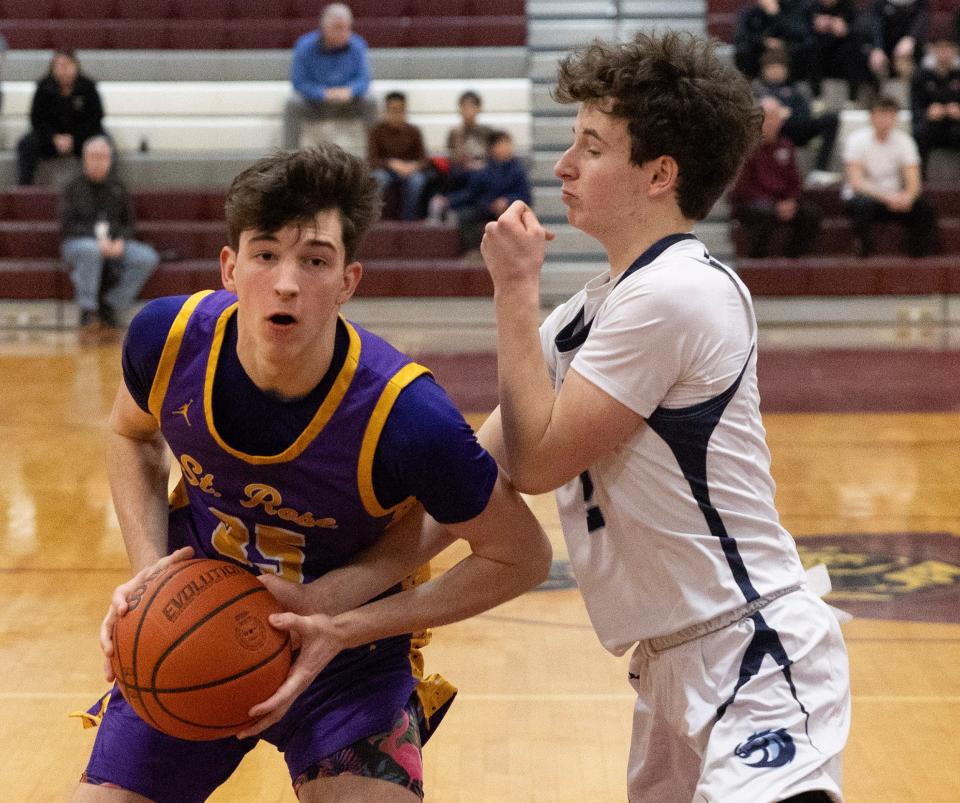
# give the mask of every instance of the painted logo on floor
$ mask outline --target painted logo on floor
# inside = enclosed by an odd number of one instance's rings
[[[820,563],[827,565],[833,588],[826,600],[858,617],[899,620],[960,623],[960,538],[947,532],[904,532],[877,534],[834,534],[818,536],[802,536],[797,539],[798,550],[805,568]],[[568,560],[555,560],[548,578],[538,590],[572,589],[577,586]]]
[[[825,600],[859,617],[913,621],[960,623],[960,538],[945,532],[907,532],[880,534],[843,534],[801,537],[797,539],[799,554],[806,567],[819,563],[826,564],[834,590]]]

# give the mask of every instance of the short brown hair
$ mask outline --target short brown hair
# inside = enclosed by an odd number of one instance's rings
[[[746,80],[736,69],[721,62],[708,41],[686,33],[668,32],[660,35],[637,34],[630,43],[612,44],[598,40],[561,60],[554,98],[561,103],[612,101],[611,114],[626,120],[631,140],[630,161],[638,166],[666,154],[677,160],[679,172],[676,196],[679,208],[686,217],[699,220],[705,217],[731,180],[758,139],[762,118]]]
[[[888,111],[899,112],[901,107],[899,101],[891,95],[880,94],[874,98],[870,105],[870,111]]]
[[[317,146],[294,151],[277,151],[253,164],[234,179],[226,195],[225,212],[230,247],[237,250],[242,231],[255,230],[272,233],[289,224],[311,222],[319,212],[331,209],[339,210],[347,262],[353,262],[361,238],[379,217],[381,204],[377,184],[365,162],[332,143],[323,143]]]
[[[774,48],[768,48],[761,56],[759,62],[761,68],[771,65],[781,65],[788,68],[790,64],[788,54],[783,48],[776,47]]]

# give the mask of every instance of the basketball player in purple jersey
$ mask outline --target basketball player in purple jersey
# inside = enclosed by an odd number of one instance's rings
[[[635,803],[755,803],[841,800],[840,765],[850,719],[848,660],[838,623],[828,607],[809,590],[794,542],[779,522],[759,406],[756,371],[757,326],[749,292],[735,274],[715,260],[691,232],[732,180],[759,131],[759,116],[746,81],[696,37],[670,33],[619,44],[594,43],[560,62],[557,98],[579,103],[572,144],[555,165],[569,222],[603,244],[610,266],[539,325],[539,278],[548,236],[529,207],[517,202],[486,228],[482,251],[495,286],[500,407],[478,433],[520,490],[537,494],[554,488],[573,569],[598,638],[616,656],[633,650],[628,677],[637,695],[628,770],[628,797]]]
[[[335,625],[325,643],[323,667],[317,667],[317,640],[311,640],[311,681],[285,714],[259,734],[283,752],[300,801],[417,801],[423,794],[421,747],[456,691],[436,675],[419,685],[410,635],[476,614],[532,588],[547,575],[550,545],[531,513],[426,369],[338,314],[359,283],[363,268],[355,259],[358,243],[378,214],[377,186],[363,162],[332,145],[264,158],[236,178],[226,198],[229,244],[221,253],[222,290],[152,301],[134,318],[124,348],[124,377],[110,419],[109,475],[114,503],[135,577],[115,590],[100,635],[109,656],[112,622],[125,612],[128,594],[151,572],[192,555],[227,559],[258,573],[269,573],[309,588],[301,613],[324,613]],[[139,719],[115,688],[106,699],[92,755],[74,801],[202,801],[227,779],[258,737],[189,742],[165,736]],[[414,587],[400,582],[455,538],[468,540],[472,553],[446,574]],[[168,446],[183,477],[167,503]]]

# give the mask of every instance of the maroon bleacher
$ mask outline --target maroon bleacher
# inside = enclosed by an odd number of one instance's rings
[[[926,257],[919,259],[896,255],[881,255],[864,258],[850,256],[785,258],[741,259],[737,260],[737,271],[754,296],[853,296],[954,294],[960,291],[960,264],[955,256]]]
[[[174,49],[289,48],[298,37],[316,26],[321,4],[313,0],[0,0],[0,28],[12,48],[46,49],[54,47],[84,49]],[[351,4],[355,17],[355,29],[373,47],[433,47],[518,46],[526,44],[527,36],[524,0],[358,0]]]
[[[820,235],[813,251],[821,255],[853,255],[855,247],[853,231],[849,219],[845,214],[838,187],[807,190],[803,196],[817,205],[824,215]],[[937,211],[940,254],[960,255],[960,187],[942,185],[926,187],[925,194]],[[892,221],[875,225],[874,251],[879,254],[904,255],[902,226]],[[738,256],[746,256],[746,239],[742,227],[736,222],[732,222],[732,235]],[[774,255],[781,254],[787,232],[782,228],[774,233],[771,239],[769,252]]]
[[[838,187],[806,191],[805,196],[817,204],[825,214],[821,233],[810,253],[797,259],[788,259],[780,256],[787,234],[782,228],[773,234],[770,244],[770,257],[754,259],[745,258],[745,237],[739,224],[732,222],[732,235],[739,257],[736,262],[738,272],[755,295],[773,296],[826,295],[919,295],[956,292],[960,289],[960,196],[960,187],[932,186],[925,191],[938,213],[939,252],[935,255],[919,259],[906,256],[903,246],[903,229],[898,223],[888,222],[875,225],[874,255],[868,258],[856,257],[853,233],[848,219],[844,214]]]
[[[852,227],[848,219],[833,217],[823,221],[817,242],[812,245],[811,252],[818,255],[851,256],[855,253],[855,242]],[[905,256],[903,230],[901,225],[891,222],[876,225],[874,232],[874,253]],[[939,253],[950,254],[960,260],[960,219],[941,217],[938,221]],[[737,222],[732,222],[732,235],[737,255],[742,257],[747,255],[745,231]],[[769,253],[782,254],[787,238],[787,231],[782,227],[771,235]]]
[[[358,255],[365,268],[358,296],[471,296],[492,294],[492,285],[484,267],[466,263],[459,257],[460,241],[455,227],[432,227],[419,222],[381,221],[361,244]],[[134,202],[138,223],[137,237],[157,248],[164,260],[144,289],[141,297],[188,293],[220,285],[218,256],[227,239],[223,217],[223,193],[185,190],[156,190],[136,192]],[[57,219],[58,194],[47,187],[14,187],[0,193],[0,299],[72,299],[73,291],[65,269],[59,257],[60,237]]]

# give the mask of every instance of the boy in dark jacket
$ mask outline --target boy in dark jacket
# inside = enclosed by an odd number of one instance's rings
[[[738,12],[734,33],[735,63],[738,69],[751,79],[759,74],[761,56],[771,50],[783,50],[795,66],[808,64],[808,53],[812,44],[812,36],[801,13],[804,7],[802,0],[756,0]],[[797,74],[796,78],[804,78],[804,75]]]
[[[925,174],[929,153],[937,147],[960,151],[960,45],[951,39],[947,31],[943,31],[935,36],[928,50],[929,55],[914,79],[911,90],[913,132],[920,154],[922,170]]]
[[[869,60],[870,69],[880,81],[888,77],[911,78],[915,65],[923,53],[929,20],[929,0],[873,0],[869,24],[872,39]]]
[[[866,38],[863,34],[863,24],[858,19],[860,12],[857,0],[813,0],[806,10],[807,25],[812,32],[814,45],[809,52],[810,67],[809,76],[814,94],[819,97],[821,93],[821,85],[824,78],[833,78],[848,81],[850,99],[856,99],[860,86],[868,80],[868,69],[863,51]]]
[[[757,97],[773,96],[785,107],[788,113],[782,124],[781,133],[799,147],[803,147],[819,136],[820,143],[815,162],[815,171],[828,172],[839,127],[839,115],[835,112],[825,112],[815,116],[804,93],[790,79],[789,65],[783,51],[769,51],[761,58],[761,76],[752,84]]]
[[[431,218],[436,219],[446,210],[451,210],[455,219],[459,222],[464,250],[479,246],[484,224],[499,217],[514,201],[521,200],[528,205],[532,204],[531,192],[526,170],[521,160],[514,155],[513,139],[507,131],[494,131],[490,138],[489,157],[485,167],[470,174],[466,185],[463,189],[444,196],[436,196],[431,203]]]

